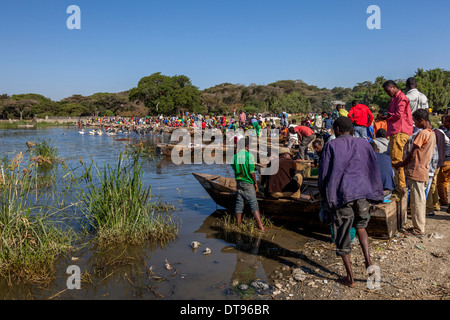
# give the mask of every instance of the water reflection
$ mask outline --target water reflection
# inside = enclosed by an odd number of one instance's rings
[[[81,237],[72,251],[58,258],[55,264],[55,279],[47,285],[10,284],[7,279],[0,279],[0,299],[147,299],[151,300],[190,299],[242,299],[240,295],[232,295],[229,290],[233,281],[248,283],[255,280],[270,282],[270,275],[282,265],[295,265],[299,260],[313,266],[298,250],[308,239],[293,230],[275,229],[271,241],[266,237],[251,237],[236,233],[226,232],[217,225],[217,212],[210,216],[218,207],[194,177],[191,172],[215,174],[232,177],[234,173],[229,165],[176,165],[166,158],[150,152],[143,163],[144,183],[151,186],[152,195],[162,201],[173,204],[178,208],[177,215],[182,223],[178,239],[163,246],[146,243],[140,246],[112,246],[106,250],[97,247],[89,242],[91,234],[83,234],[82,217],[75,207],[59,212],[58,216]],[[169,141],[170,135],[155,133],[144,135],[102,136],[80,135],[76,127],[55,128],[28,130],[0,130],[0,152],[2,156],[25,150],[27,141],[52,140],[57,148],[58,154],[75,173],[81,172],[79,157],[88,162],[92,158],[100,168],[107,163],[114,167],[119,153],[125,151],[129,144],[142,142],[153,151],[157,143]],[[77,265],[81,268],[82,282],[80,290],[68,290],[66,282],[69,276],[66,271],[69,265]],[[196,239],[212,250],[211,256],[202,255],[202,248],[195,251],[190,248],[190,242]],[[166,260],[174,267],[171,271],[164,268]],[[57,198],[62,189],[55,189],[53,196]],[[59,208],[63,208],[71,203],[62,203]]]
[[[220,224],[218,218],[225,214],[227,214],[225,210],[217,210],[204,220],[203,224],[196,232],[205,234],[207,238],[223,240],[229,244],[222,247],[221,252],[227,254],[233,254],[237,257],[235,267],[229,283],[243,283],[248,284],[256,280],[262,280],[267,282],[273,284],[271,277],[277,269],[278,271],[285,266],[292,267],[297,267],[301,265],[303,270],[317,277],[332,280],[338,275],[325,266],[312,260],[302,253],[305,243],[309,240],[312,235],[311,231],[301,231],[293,226],[291,226],[291,230],[278,228],[262,235],[256,236],[245,235],[238,232],[230,232],[223,229]],[[322,238],[326,240],[326,236],[317,233],[314,238]],[[300,235],[303,233],[308,234],[308,237]]]

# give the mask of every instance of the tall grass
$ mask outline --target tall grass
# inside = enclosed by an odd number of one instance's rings
[[[6,121],[0,121],[0,129],[18,129],[20,124],[21,125],[33,124],[34,128],[42,128],[55,127],[70,126],[74,126],[76,122],[61,122],[61,123],[56,121],[54,122],[35,122],[28,120],[25,120],[21,121],[16,121],[12,122]]]
[[[82,209],[90,225],[95,230],[97,242],[101,245],[106,245],[112,243],[118,243],[141,244],[146,240],[165,242],[174,239],[178,232],[178,227],[171,210],[162,210],[164,206],[151,202],[151,186],[145,187],[143,183],[143,172],[139,154],[128,155],[121,153],[118,159],[117,165],[113,167],[107,164],[101,170],[92,160],[89,166],[82,162],[84,169],[84,176],[87,186],[79,191]]]
[[[38,171],[47,171],[52,168],[55,162],[61,163],[66,170],[65,161],[56,157],[56,148],[51,147],[47,142],[38,144],[27,142],[28,151],[17,153],[11,161],[8,156],[4,154],[0,161],[0,190],[4,189],[6,185],[13,185],[17,188],[30,191],[32,188],[36,191],[42,189],[52,186],[56,180],[55,174],[46,174],[44,175],[38,174]],[[27,164],[23,165],[24,157],[29,152],[29,156]],[[16,174],[19,169],[21,174]]]
[[[15,280],[30,282],[40,282],[47,281],[52,278],[54,261],[59,254],[69,249],[71,241],[69,233],[61,229],[52,217],[52,213],[48,206],[38,205],[35,196],[37,176],[37,171],[30,166],[22,167],[23,153],[18,153],[6,168],[2,168],[2,177],[0,193],[0,275]]]
[[[31,152],[34,156],[32,160],[37,162],[41,168],[46,169],[52,168],[53,164],[60,162],[60,160],[57,155],[57,148],[52,144],[50,140],[45,140],[45,138],[42,142],[36,143],[27,143],[28,147],[30,148]]]

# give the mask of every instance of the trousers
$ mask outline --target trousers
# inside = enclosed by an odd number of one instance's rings
[[[391,161],[393,165],[402,161],[403,161],[403,153],[404,147],[409,139],[409,135],[404,133],[398,133],[390,136],[390,142],[389,142]],[[406,181],[405,177],[404,168],[399,168],[398,170],[394,170],[395,173],[394,176],[395,183],[398,190],[401,190],[406,187]]]
[[[450,161],[445,161],[443,168],[442,166],[437,177],[437,183],[436,185],[438,192],[440,203],[443,205],[448,205],[448,188],[450,181]]]
[[[425,197],[426,182],[419,181],[408,179],[408,186],[410,190],[410,196],[411,218],[414,232],[420,234],[425,234],[426,216],[426,195]]]

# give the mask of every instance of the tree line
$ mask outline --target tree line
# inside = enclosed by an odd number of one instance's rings
[[[249,113],[278,113],[282,112],[301,113],[331,111],[336,101],[343,101],[349,109],[352,101],[356,100],[367,105],[374,110],[386,110],[391,99],[383,90],[382,85],[387,79],[381,76],[372,81],[359,82],[352,88],[337,87],[330,89],[309,85],[300,80],[282,80],[265,85],[249,84],[251,85],[224,83],[202,90],[192,84],[191,80],[186,75],[166,76],[158,72],[141,79],[136,86],[127,91],[116,93],[101,92],[88,96],[76,94],[58,101],[54,101],[39,94],[34,93],[9,95],[5,94],[0,95],[0,119],[22,119],[43,118],[47,116],[73,117],[90,116],[94,117],[119,115],[124,117],[135,116],[142,117],[161,114],[176,115],[185,112],[209,114],[233,114],[234,110],[242,110]],[[445,111],[450,102],[450,71],[438,68],[429,70],[418,69],[414,75],[418,84],[418,89],[428,97],[430,108],[437,112]],[[400,89],[406,93],[406,79],[396,80]]]

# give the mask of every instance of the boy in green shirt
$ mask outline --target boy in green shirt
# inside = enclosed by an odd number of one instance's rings
[[[261,121],[259,123],[255,121],[252,125],[253,125],[253,127],[255,130],[257,136],[260,137],[260,133],[261,127],[260,125]]]
[[[245,137],[245,150],[240,151],[234,155],[231,165],[235,173],[235,177],[237,184],[235,213],[237,217],[238,225],[240,225],[242,220],[242,215],[244,208],[245,200],[247,200],[260,230],[265,230],[262,223],[259,210],[258,202],[255,194],[258,192],[258,187],[254,170],[255,170],[255,163],[253,155],[249,151],[249,137]]]

